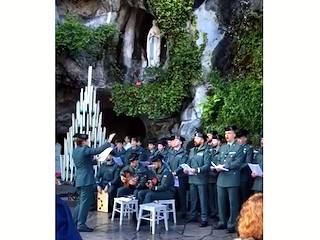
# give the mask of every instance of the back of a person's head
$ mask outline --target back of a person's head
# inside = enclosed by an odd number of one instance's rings
[[[242,206],[239,217],[238,218],[238,232],[239,238],[244,239],[252,238],[256,240],[262,240],[263,238],[263,194],[261,193],[257,193],[253,195],[242,205]]]

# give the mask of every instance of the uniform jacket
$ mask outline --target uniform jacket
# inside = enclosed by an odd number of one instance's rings
[[[263,178],[257,176],[254,180],[252,188],[253,191],[257,191],[262,192],[263,190]],[[256,155],[254,161],[253,159],[253,163],[258,164],[263,171],[263,149],[259,149],[258,153]]]
[[[103,188],[110,183],[112,185],[118,185],[120,178],[119,171],[120,173],[118,166],[113,161],[113,164],[112,165],[108,165],[105,163],[104,163],[99,167],[96,178],[97,180],[97,184],[103,187]]]
[[[168,158],[169,150],[166,148],[162,151],[157,150],[157,154],[161,154],[163,156],[164,160],[162,161],[167,162],[168,160]]]
[[[195,147],[191,149],[188,158],[187,162],[190,167],[200,171],[195,174],[197,175],[190,175],[189,178],[189,184],[197,184],[199,185],[208,183],[208,173],[210,169],[210,153],[208,147],[204,145],[200,147]]]
[[[135,153],[139,154],[139,162],[142,162],[147,161],[147,157],[145,149],[139,146],[138,146],[134,149],[131,147],[127,150],[125,156],[125,160],[124,164],[130,164],[129,161],[130,155],[135,152]]]
[[[230,170],[228,171],[223,171],[219,172],[218,178],[217,181],[217,186],[224,187],[236,187],[240,186],[240,168],[243,163],[244,159],[243,147],[237,143],[236,142],[232,143],[230,148],[228,144],[224,144],[220,147],[219,151],[218,160],[217,164],[224,164],[226,168]]]
[[[123,148],[119,150],[116,146],[113,150],[115,158],[116,157],[120,157],[124,163],[125,160],[126,152],[127,151]]]
[[[155,171],[156,176],[158,181],[157,182],[157,186],[154,187],[150,190],[157,192],[172,191],[174,188],[174,179],[172,174],[168,168],[163,164],[162,164],[161,168]]]
[[[123,173],[123,172],[127,171],[131,172],[133,176],[136,176],[147,170],[147,168],[143,166],[143,165],[139,163],[137,167],[135,168],[134,168],[129,165],[126,166],[122,168],[121,172],[120,173],[121,176]]]
[[[79,146],[75,148],[72,155],[76,169],[75,183],[76,187],[79,187],[93,185],[95,184],[94,172],[93,167],[93,156],[99,154],[105,150],[107,148],[111,146],[108,142],[97,148],[92,148],[88,146]]]
[[[218,160],[219,146],[215,147],[213,147],[210,145],[208,145],[208,147],[210,155],[210,167],[212,162],[215,164],[217,164]],[[218,173],[215,171],[211,171],[210,169],[209,173],[208,182],[211,183],[216,183],[217,181]]]
[[[182,147],[178,150],[173,150],[175,149],[170,150],[170,151],[167,156],[168,156],[168,161],[167,161],[169,169],[173,172],[176,172],[178,176],[179,175],[182,176],[183,174],[183,168],[179,165],[187,163],[188,157],[186,150]]]
[[[251,171],[248,165],[248,163],[252,163],[253,159],[253,147],[248,144],[245,144],[241,146],[243,146],[244,160],[245,161],[241,164],[240,171],[240,181],[243,182],[247,182],[251,180]]]

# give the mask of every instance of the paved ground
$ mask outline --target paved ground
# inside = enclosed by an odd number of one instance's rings
[[[209,219],[209,226],[205,228],[199,228],[199,223],[191,223],[185,224],[186,220],[180,218],[178,213],[176,226],[170,219],[169,223],[169,231],[166,232],[162,220],[156,228],[156,234],[152,236],[149,225],[141,226],[140,231],[136,232],[136,225],[132,220],[130,221],[125,218],[122,227],[119,226],[119,218],[115,219],[113,224],[106,213],[91,211],[88,216],[87,223],[88,227],[94,227],[96,231],[89,233],[81,233],[83,240],[155,240],[176,240],[180,239],[201,240],[232,240],[236,238],[236,234],[227,234],[225,230],[214,230],[212,225],[217,223]],[[69,190],[73,188],[70,186],[60,186],[56,193],[62,193],[67,189]],[[67,202],[72,212],[75,205],[76,201],[67,201]],[[62,197],[63,200],[67,200],[67,197]]]
[[[169,222],[169,231],[166,232],[162,221],[156,228],[156,234],[152,236],[150,227],[147,225],[141,227],[139,232],[136,231],[136,226],[134,222],[127,219],[125,219],[121,228],[119,225],[119,219],[115,219],[113,224],[108,218],[108,214],[99,212],[90,212],[87,221],[88,226],[95,227],[95,231],[91,233],[80,233],[84,240],[132,240],[149,240],[153,239],[166,240],[190,239],[191,240],[195,239],[200,240],[231,240],[235,238],[236,234],[226,234],[225,230],[213,230],[213,221],[210,221],[210,226],[200,229],[197,223],[191,223],[185,224],[185,219],[178,219],[177,225],[174,225],[172,221]]]

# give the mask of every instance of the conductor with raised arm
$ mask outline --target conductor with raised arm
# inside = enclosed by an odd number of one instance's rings
[[[74,136],[77,147],[74,150],[72,155],[76,169],[75,185],[80,194],[80,198],[74,210],[73,218],[79,232],[91,232],[94,230],[86,225],[86,221],[90,206],[93,204],[94,198],[95,182],[93,166],[93,156],[101,153],[107,148],[111,146],[110,143],[115,135],[114,133],[110,134],[107,142],[101,146],[97,148],[93,148],[89,147],[88,135],[84,134],[77,134]]]

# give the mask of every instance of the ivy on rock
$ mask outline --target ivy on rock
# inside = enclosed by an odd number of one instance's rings
[[[159,119],[167,117],[179,111],[185,98],[189,95],[189,88],[190,84],[199,81],[201,74],[201,58],[203,47],[196,46],[196,34],[193,34],[186,29],[186,24],[188,20],[192,20],[192,9],[193,1],[187,0],[150,0],[149,4],[155,13],[161,32],[162,36],[166,38],[169,51],[169,61],[166,70],[158,69],[159,75],[156,82],[148,83],[137,86],[128,84],[117,83],[114,87],[112,93],[112,100],[114,104],[114,109],[117,114],[124,114],[130,116],[145,116],[151,119]]]

